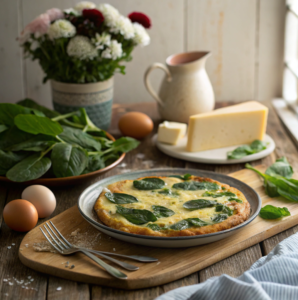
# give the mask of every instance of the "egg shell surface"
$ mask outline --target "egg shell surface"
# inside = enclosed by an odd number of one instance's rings
[[[124,136],[127,136],[139,139],[143,138],[149,134],[150,134],[153,129],[154,125],[152,120],[150,117],[143,113],[139,112],[128,112],[121,117],[118,124],[119,129]]]
[[[42,185],[32,185],[28,187],[23,191],[22,195],[22,199],[24,199],[30,202],[35,206],[38,213],[38,217],[40,218],[44,218],[49,216],[52,214],[56,207],[56,200],[55,196],[52,191],[48,188]]]
[[[16,199],[6,204],[6,205],[3,211],[3,215],[4,221],[8,227],[16,231],[22,232],[26,232],[34,228],[38,221],[38,214],[36,209],[34,205],[28,201],[21,199]]]

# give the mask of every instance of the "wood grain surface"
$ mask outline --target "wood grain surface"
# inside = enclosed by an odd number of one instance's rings
[[[131,299],[150,300],[170,290],[183,286],[199,283],[215,275],[220,275],[226,273],[234,277],[238,276],[248,269],[260,256],[267,255],[269,251],[283,239],[298,231],[298,225],[268,239],[204,269],[182,279],[160,286],[133,291],[109,288],[98,285],[82,284],[43,274],[26,267],[19,261],[17,250],[25,234],[11,231],[3,221],[2,216],[4,205],[10,201],[20,197],[23,188],[15,185],[9,185],[1,183],[0,188],[0,294],[0,299],[34,299],[42,300],[47,299],[64,300],[69,296],[74,299],[90,299],[113,300]],[[240,170],[244,168],[244,164],[226,165],[211,165],[187,162],[169,157],[152,147],[151,138],[156,131],[142,141],[140,146],[125,157],[126,169],[136,170],[140,168],[161,167],[175,167],[194,168],[214,171],[226,174]],[[269,103],[267,103],[270,110],[269,114],[267,132],[274,140],[276,144],[276,150],[269,156],[251,164],[256,165],[263,164],[268,166],[274,162],[277,157],[286,156],[297,173],[298,169],[298,153],[297,149]],[[76,204],[78,195],[89,185],[100,179],[121,173],[123,169],[119,167],[114,169],[103,175],[88,182],[65,188],[53,188],[57,201],[57,207],[51,218]],[[155,128],[160,120],[155,103],[144,103],[131,105],[115,105],[113,112],[113,123],[109,132],[116,137],[120,136],[117,124],[120,116],[127,111],[140,111],[146,113],[154,120]],[[30,288],[24,290],[20,284],[11,286],[2,279],[12,278],[23,279],[31,275],[34,280]],[[135,157],[139,153],[143,153],[145,156],[144,163]],[[232,103],[219,103],[216,107],[228,105]],[[42,223],[48,219],[41,219],[38,224]]]

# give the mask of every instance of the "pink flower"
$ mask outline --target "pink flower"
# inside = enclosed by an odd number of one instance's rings
[[[50,18],[48,14],[41,14],[31,22],[27,25],[21,33],[20,37],[18,39],[20,45],[24,44],[30,37],[31,34],[35,34],[37,36],[43,35],[43,34],[47,33],[50,23]]]
[[[47,9],[46,13],[49,17],[51,22],[59,19],[63,19],[64,18],[64,14],[63,11],[57,8],[53,8],[48,10]]]

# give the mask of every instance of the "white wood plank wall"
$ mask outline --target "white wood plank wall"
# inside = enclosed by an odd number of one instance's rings
[[[174,53],[193,50],[210,50],[213,54],[207,63],[207,70],[214,88],[217,101],[240,101],[256,99],[261,101],[281,96],[283,65],[283,52],[285,9],[285,0],[111,0],[107,2],[118,8],[122,14],[126,15],[132,11],[142,11],[151,17],[153,25],[149,32],[152,40],[148,47],[135,49],[132,62],[127,63],[127,75],[116,75],[115,92],[115,102],[121,103],[153,101],[145,89],[143,82],[143,75],[147,67],[154,62],[164,62],[167,56]],[[22,28],[35,17],[49,8],[53,7],[66,8],[73,6],[78,1],[72,0],[12,0],[3,1],[0,16],[0,102],[14,102],[25,97],[30,97],[51,108],[51,94],[49,84],[42,84],[43,75],[38,63],[23,59],[21,51],[15,39]],[[161,71],[154,71],[152,78],[153,85],[157,90],[163,75]],[[100,0],[94,0],[96,4]]]

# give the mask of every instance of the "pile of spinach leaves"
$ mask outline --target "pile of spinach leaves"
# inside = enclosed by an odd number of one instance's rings
[[[119,158],[122,153],[126,153],[140,145],[138,141],[129,137],[122,137],[113,142],[106,136],[106,132],[95,126],[89,118],[84,108],[82,108],[77,111],[62,115],[56,112],[42,106],[30,99],[24,99],[17,104],[3,103],[0,104],[0,175],[4,175],[13,182],[23,182],[36,179],[42,176],[49,177],[63,177],[74,176],[89,173],[104,168]]]

